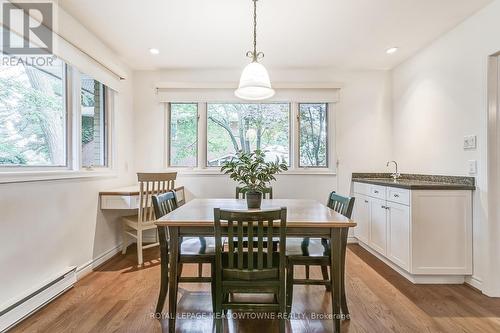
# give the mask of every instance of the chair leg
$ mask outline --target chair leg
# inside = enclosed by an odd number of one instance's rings
[[[126,231],[127,231],[127,228],[125,224],[126,223],[122,223],[122,253],[123,255],[126,254],[127,249],[128,245],[128,235]]]
[[[229,293],[225,293],[223,296],[223,303],[227,303],[225,304],[229,303],[229,299],[230,295]],[[228,309],[224,309],[223,312],[226,316],[228,312]]]
[[[330,283],[326,285],[325,284],[326,291],[331,291],[331,280],[329,279],[328,270],[328,266],[321,266],[321,270],[323,278],[323,280],[328,281],[330,281]]]
[[[347,234],[348,236],[347,231],[343,230],[342,233],[342,240],[344,243],[342,249],[341,265],[341,269],[344,273],[341,277],[341,291],[342,289],[341,298],[341,308],[342,312],[346,317],[346,318],[350,319],[349,309],[348,308],[346,296],[345,285],[345,264],[346,256]]]
[[[215,316],[215,325],[216,333],[222,333],[223,331],[223,320],[222,301],[222,297],[220,289],[219,291],[219,286],[216,285],[215,300],[215,306],[216,310],[214,314]]]
[[[141,266],[142,266],[143,262],[143,257],[142,238],[142,230],[137,230],[137,247],[138,265]]]
[[[281,333],[285,333],[286,329],[286,321],[287,315],[286,317],[287,310],[286,295],[287,297],[286,284],[286,276],[282,275],[280,279],[280,286],[278,295],[279,299],[278,299],[280,311],[279,316],[279,332]]]
[[[289,262],[287,270],[287,279],[286,284],[287,282],[286,289],[286,310],[289,315],[291,312],[293,296],[293,287],[294,269],[294,265]]]
[[[309,279],[310,277],[310,271],[309,267],[310,269],[309,265],[305,265],[305,273],[306,279]]]
[[[161,264],[161,278],[160,291],[156,308],[156,313],[158,317],[158,319],[161,319],[161,315],[164,305],[165,301],[168,291],[168,283],[169,285],[168,276],[168,260],[163,261],[165,260],[162,259]]]
[[[213,313],[216,313],[216,304],[215,300],[216,290],[215,269],[215,264],[213,263],[211,263],[211,278],[212,276],[211,285],[211,291],[212,303]]]
[[[178,275],[177,273],[178,278],[180,278],[182,274],[183,264],[179,264],[178,267],[178,273],[177,271]]]

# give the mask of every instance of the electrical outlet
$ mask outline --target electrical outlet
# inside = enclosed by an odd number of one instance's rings
[[[469,150],[478,148],[477,147],[477,137],[474,135],[470,135],[468,136],[464,136],[464,146],[463,144],[464,149]]]
[[[468,173],[471,175],[475,175],[477,172],[477,160],[469,160],[468,163]]]

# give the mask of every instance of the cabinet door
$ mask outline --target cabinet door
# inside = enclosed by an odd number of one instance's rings
[[[410,265],[409,261],[410,255],[410,231],[409,227],[410,223],[410,207],[402,204],[387,202],[388,211],[387,216],[388,238],[387,257],[396,264],[405,270],[409,270]]]
[[[353,218],[357,225],[354,229],[355,235],[358,240],[364,243],[368,244],[369,240],[370,216],[370,198],[362,195],[357,195],[354,206],[354,214]]]
[[[368,201],[370,201],[371,222],[370,225],[370,241],[369,245],[375,250],[382,254],[382,255],[386,255],[387,243],[387,216],[386,201],[372,198]]]

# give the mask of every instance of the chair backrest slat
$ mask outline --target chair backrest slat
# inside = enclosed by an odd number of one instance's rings
[[[228,221],[228,264],[229,268],[234,268],[234,241],[233,234],[234,230],[233,228],[234,226],[233,221]]]
[[[273,199],[273,191],[272,187],[267,187],[269,188],[265,188],[263,192],[263,199]],[[240,187],[236,187],[236,193],[235,198],[238,199],[245,199],[246,197],[246,193]]]
[[[347,197],[336,194],[335,192],[331,192],[329,196],[327,206],[332,209],[348,218],[351,218],[355,199],[354,197]]]
[[[239,220],[238,219],[237,225],[238,223],[238,237],[237,241],[238,251],[238,269],[243,269],[243,249],[244,245],[243,232],[243,221]]]
[[[273,221],[268,219],[267,224],[267,233],[268,231],[267,238],[267,267],[270,268],[272,267],[273,257]]]
[[[278,210],[268,210],[255,212],[249,211],[229,211],[216,208],[214,211],[214,220],[216,243],[216,259],[222,266],[222,255],[224,251],[222,244],[222,237],[225,229],[228,239],[227,264],[227,268],[242,270],[261,270],[274,267],[275,253],[273,246],[273,237],[279,236],[286,243],[286,208],[282,208]],[[285,260],[285,251],[279,251],[280,260]],[[220,222],[222,221],[227,222],[227,226]],[[254,255],[256,258],[256,263],[254,260]],[[278,225],[276,221],[280,221]],[[235,226],[237,230],[235,234]],[[257,247],[255,250],[255,243]]]
[[[253,228],[253,221],[248,221],[248,227],[247,225],[248,231],[248,269],[254,269],[253,256],[253,243],[254,235],[253,237],[254,232]]]
[[[263,268],[263,263],[264,241],[263,243],[264,237],[264,232],[263,221],[258,221],[258,225],[257,234],[258,239],[257,244],[258,242],[258,248],[257,261],[258,261],[257,265],[257,269],[262,270]]]
[[[155,211],[153,207],[152,198],[154,196],[158,196],[169,191],[173,190],[175,185],[176,173],[138,173],[139,191],[139,205],[138,222],[143,223],[153,221],[155,218]]]

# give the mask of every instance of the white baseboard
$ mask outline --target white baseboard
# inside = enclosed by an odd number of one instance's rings
[[[350,244],[357,244],[359,243],[356,237],[350,236],[349,236],[347,240],[347,243]]]
[[[9,306],[4,306],[0,311],[0,332],[5,332],[24,319],[72,287],[77,282],[76,273],[76,267],[69,267],[63,271],[43,283],[39,286],[17,300],[9,302]]]
[[[97,257],[78,267],[71,267],[65,270],[61,273],[43,283],[43,284],[20,297],[16,300],[8,302],[8,305],[3,305],[0,311],[0,332],[6,331],[56,298],[74,285],[79,280],[110,259],[115,255],[121,251],[121,243],[106,251]]]
[[[359,242],[359,245],[366,250],[397,272],[411,282],[415,284],[464,284],[466,275],[436,275],[416,274],[412,274],[406,271],[395,264],[362,242]]]
[[[467,284],[481,291],[482,289],[482,281],[480,278],[473,276],[469,276],[471,277],[466,277],[465,282]]]
[[[79,280],[93,271],[97,267],[101,265],[110,259],[114,256],[121,251],[122,243],[119,244],[103,253],[95,258],[80,266],[76,270],[76,274],[77,280]]]

